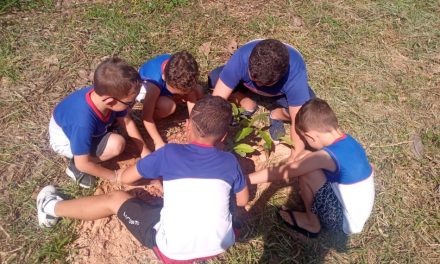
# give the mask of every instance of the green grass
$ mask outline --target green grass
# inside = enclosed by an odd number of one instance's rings
[[[12,10],[26,11],[33,10],[51,10],[54,6],[54,1],[48,0],[2,0],[0,3],[0,14],[5,13]]]
[[[76,238],[76,222],[64,221],[53,230],[42,230],[37,226],[35,204],[31,197],[33,191],[49,183],[64,187],[64,191],[74,198],[89,194],[71,184],[63,172],[65,163],[50,151],[47,140],[47,127],[52,109],[59,100],[85,82],[78,77],[78,70],[91,70],[94,63],[104,56],[119,55],[136,66],[156,55],[185,49],[194,54],[199,63],[203,82],[208,71],[226,62],[229,56],[225,48],[232,38],[241,45],[255,38],[276,38],[291,44],[303,54],[307,64],[310,84],[318,95],[328,101],[336,112],[343,128],[361,141],[376,169],[376,202],[373,213],[362,234],[345,239],[325,232],[318,240],[305,239],[286,228],[276,217],[275,207],[285,203],[300,207],[296,192],[275,188],[265,192],[244,228],[243,237],[218,263],[438,263],[440,259],[439,169],[440,151],[440,93],[439,88],[440,3],[436,1],[269,1],[230,1],[224,4],[213,1],[116,1],[112,3],[86,3],[64,6],[56,13],[52,1],[19,1],[5,0],[0,5],[0,156],[0,168],[2,172],[0,210],[0,235],[1,261],[7,263],[63,263],[72,250],[68,245]],[[413,133],[421,136],[425,152],[421,159],[415,159],[408,141]],[[199,52],[199,46],[211,41],[211,48],[207,56]],[[294,15],[303,21],[303,27],[293,27]]]

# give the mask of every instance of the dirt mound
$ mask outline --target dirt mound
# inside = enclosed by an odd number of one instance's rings
[[[144,247],[130,234],[122,223],[118,219],[116,215],[112,217],[99,220],[82,222],[78,227],[79,238],[71,245],[73,254],[69,258],[69,262],[76,263],[107,263],[111,264],[122,263],[160,263],[157,259],[152,251]],[[160,122],[158,124],[159,131],[163,131],[163,136],[168,142],[179,143],[186,143],[186,135],[184,129],[184,119],[181,114],[176,114],[171,121],[167,120],[167,124]],[[128,190],[134,195],[142,199],[148,203],[161,203],[161,199],[154,196],[149,193],[151,186],[145,186],[145,188],[136,188],[124,186],[115,186],[104,182],[95,190],[95,195],[111,192],[113,190]],[[243,171],[246,174],[263,167],[268,161],[265,157],[265,153],[257,152],[259,153],[248,158],[238,158]],[[135,164],[137,159],[134,154],[134,144],[127,144],[127,148],[126,153],[115,162],[109,162],[108,167],[115,167],[116,164],[122,168]],[[275,148],[275,152],[271,156],[270,160],[284,158],[289,155],[289,149],[280,145]],[[175,126],[169,126],[170,121]]]

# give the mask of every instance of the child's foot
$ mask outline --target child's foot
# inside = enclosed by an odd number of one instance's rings
[[[276,120],[269,117],[270,125],[269,129],[269,133],[274,143],[279,143],[279,139],[285,135],[284,123],[280,120]]]
[[[299,226],[295,214],[300,214],[302,213],[300,212],[296,212],[292,210],[287,209],[283,207],[281,207],[277,212],[285,224],[294,230],[310,238],[316,238],[319,234],[320,230],[320,226],[314,228],[318,229],[316,231],[316,232],[309,231],[304,228]]]
[[[240,122],[240,119],[244,118],[246,119],[250,119],[254,113],[258,110],[258,107],[251,111],[245,110],[244,112],[240,113],[240,118],[235,118],[233,115],[230,126],[238,126]]]
[[[250,110],[246,110],[240,114],[243,118],[247,118],[250,119],[255,112],[260,108],[258,107],[258,106],[254,108],[256,109]]]
[[[54,201],[54,202],[63,200],[61,197],[56,194],[56,189],[54,186],[50,185],[45,187],[39,192],[39,193],[37,197],[37,203],[38,221],[40,226],[43,227],[50,227],[54,226],[57,222],[59,218],[60,217],[56,217],[46,214],[45,212],[45,208],[50,202]]]
[[[74,161],[72,158],[69,162],[68,166],[66,169],[66,174],[72,179],[80,185],[81,187],[86,188],[90,188],[94,186],[96,181],[95,177],[88,174],[82,172],[77,169],[74,163]]]

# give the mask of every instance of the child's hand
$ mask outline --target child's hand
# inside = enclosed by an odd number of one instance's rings
[[[154,179],[156,180],[151,180],[149,185],[147,186],[148,190],[148,192],[152,195],[159,197],[163,197],[163,187],[161,181],[158,179]]]
[[[125,169],[120,168],[122,169],[114,170],[114,179],[110,182],[118,183],[116,184],[121,184],[122,177],[121,177],[124,170]]]

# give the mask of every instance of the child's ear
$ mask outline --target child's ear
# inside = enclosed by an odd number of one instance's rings
[[[224,133],[226,134],[222,137],[221,138],[219,141],[220,142],[224,142],[224,141],[226,138],[228,134],[229,133]]]
[[[117,102],[114,98],[110,97],[107,98],[107,99],[103,101],[105,104],[105,105],[110,106],[112,106],[116,104]]]
[[[191,130],[191,123],[190,119],[186,119],[185,125],[185,129],[187,132]]]
[[[165,76],[162,72],[162,77],[161,75],[162,80],[167,81],[165,80]]]
[[[306,132],[302,134],[304,135],[304,137],[309,139],[313,141],[314,142],[316,142],[316,139],[312,133]]]

